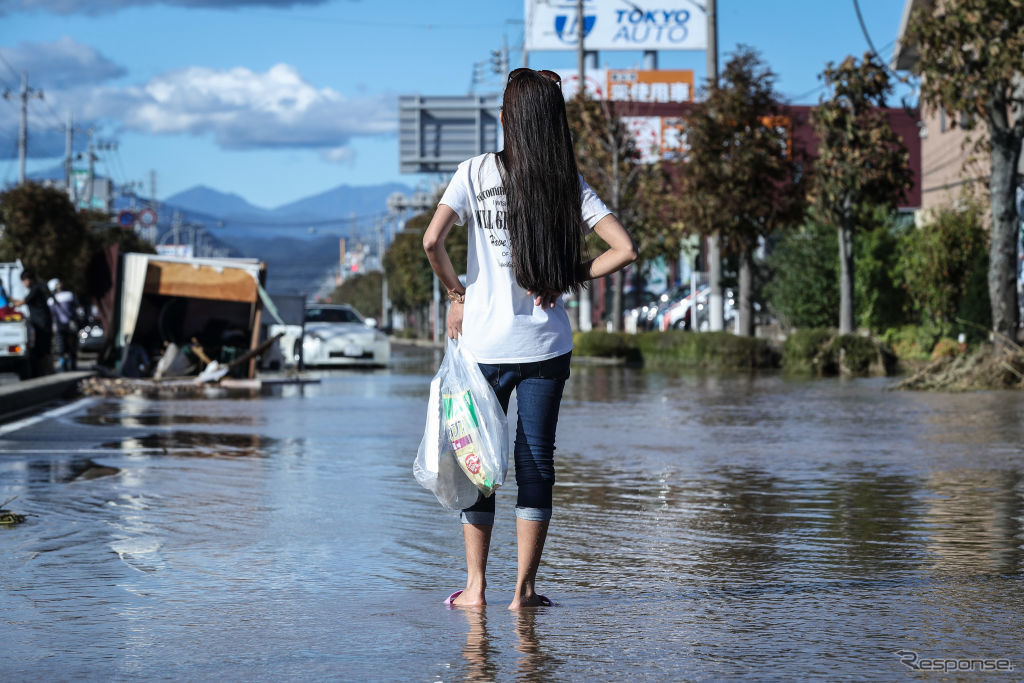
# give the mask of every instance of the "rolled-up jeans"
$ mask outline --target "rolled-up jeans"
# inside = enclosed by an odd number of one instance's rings
[[[571,352],[551,359],[529,363],[479,364],[481,371],[494,390],[503,410],[507,413],[512,390],[516,391],[518,414],[514,452],[518,497],[515,512],[517,518],[535,521],[548,521],[552,513],[552,491],[555,480],[554,461],[555,439],[559,408],[565,383],[570,373]],[[495,511],[495,494],[485,498],[481,495],[473,506],[462,511],[462,522],[469,524],[493,525]]]

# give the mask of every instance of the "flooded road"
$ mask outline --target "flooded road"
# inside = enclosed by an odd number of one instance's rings
[[[320,385],[282,387],[269,396],[196,400],[96,399],[76,403],[58,417],[0,435],[0,500],[30,520],[0,533],[0,675],[5,679],[276,679],[287,677],[390,680],[582,679],[873,678],[902,676],[929,659],[998,661],[1024,671],[1024,396],[998,392],[954,395],[889,392],[885,380],[805,381],[773,376],[674,374],[604,366],[574,366],[559,425],[555,513],[537,587],[561,605],[517,614],[506,610],[515,577],[514,477],[501,489],[488,578],[490,606],[477,610],[447,610],[439,603],[464,580],[458,516],[444,512],[412,478],[411,465],[422,429],[434,352],[397,348],[391,371],[326,373]]]

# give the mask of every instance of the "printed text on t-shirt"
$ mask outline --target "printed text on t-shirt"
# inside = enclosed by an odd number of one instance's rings
[[[476,195],[476,199],[481,202],[490,200],[486,203],[502,208],[493,208],[479,209],[475,211],[477,224],[486,231],[490,245],[494,248],[498,263],[501,267],[512,268],[511,255],[509,248],[509,240],[505,237],[496,235],[494,231],[499,230],[507,231],[507,216],[504,187],[496,186],[482,191]]]

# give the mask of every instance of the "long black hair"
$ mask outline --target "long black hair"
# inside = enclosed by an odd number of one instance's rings
[[[498,155],[498,165],[505,190],[513,272],[519,285],[531,291],[553,290],[563,292],[579,289],[581,285],[575,270],[583,259],[583,241],[585,230],[581,216],[581,190],[577,165],[562,92],[556,74],[518,68],[510,74],[504,93],[503,109],[504,149]]]

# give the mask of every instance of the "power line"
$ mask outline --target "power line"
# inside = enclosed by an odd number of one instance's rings
[[[16,84],[20,78],[19,74],[17,72],[7,60],[3,56],[0,52],[0,60],[4,63],[15,79]]]
[[[44,98],[39,98],[46,106],[52,116],[54,120],[58,122],[58,128],[63,130],[65,126],[65,122],[62,118],[53,107],[48,100]]]
[[[186,219],[212,222],[216,224],[218,228],[233,225],[242,225],[248,228],[292,228],[296,229],[323,228],[338,226],[358,227],[361,222],[371,223],[380,218],[385,218],[392,214],[386,211],[335,219],[292,221],[271,221],[249,220],[243,217],[218,216],[182,207],[174,208],[185,215]],[[140,198],[140,202],[149,203],[145,198]],[[164,200],[164,209],[168,208],[168,203]],[[172,202],[169,206],[174,206]]]
[[[36,117],[48,117],[47,123],[52,124],[52,127],[60,131],[64,131],[65,124],[51,107],[49,107],[49,111],[41,110],[36,107],[35,111]],[[37,100],[33,100],[33,102],[40,101],[46,103],[46,100],[41,97]]]
[[[117,165],[120,169],[123,177],[126,184],[131,181],[128,180],[129,176],[126,165],[120,152],[119,144],[114,150],[114,158]],[[141,181],[139,181],[139,186],[141,189]]]
[[[468,24],[436,23],[394,22],[381,22],[345,19],[334,17],[293,16],[289,14],[282,18],[300,21],[366,27],[403,28],[422,30],[463,30],[470,29],[475,30],[496,28],[500,24],[494,23]]]
[[[822,84],[812,89],[793,98],[794,102],[798,102],[806,98],[827,88],[826,84],[822,83]],[[895,44],[895,39],[892,39],[882,46],[882,50],[885,50]],[[871,50],[874,50],[873,46]],[[902,82],[905,82],[901,79]]]
[[[4,177],[3,186],[6,187],[9,183],[11,175],[15,166],[15,162],[17,159],[17,153],[18,147],[17,134],[16,130],[9,133],[12,138],[12,149],[7,164],[7,168]]]
[[[892,70],[887,62],[881,58],[878,51],[875,47],[865,24],[859,4],[859,0],[853,0],[854,8],[863,34],[874,57],[885,71],[895,80],[911,87],[916,90],[916,86],[911,75],[901,75]],[[895,39],[885,45],[882,49],[886,49],[895,43]],[[909,110],[909,108],[904,102],[904,108]]]
[[[859,5],[859,0],[853,0],[853,3],[858,20],[862,31],[870,49],[875,58],[881,63],[882,61],[872,41],[862,15]]]

